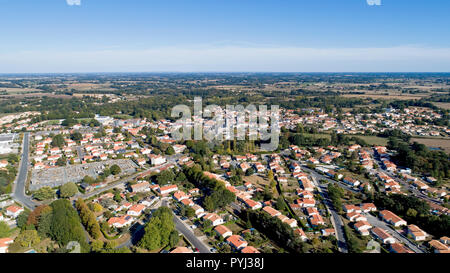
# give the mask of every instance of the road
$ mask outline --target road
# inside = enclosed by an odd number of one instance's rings
[[[38,205],[33,201],[31,197],[27,196],[25,193],[25,186],[27,179],[29,163],[29,134],[27,131],[24,135],[23,140],[21,160],[19,166],[19,171],[16,180],[12,196],[14,200],[22,204],[26,207],[32,210]]]
[[[388,231],[398,242],[402,242],[403,243],[416,253],[424,253],[424,251],[419,248],[405,237],[405,236],[401,234],[396,230],[390,227],[388,224],[374,216],[368,213],[363,213],[363,214],[367,219],[368,222],[374,227],[379,227]]]
[[[198,249],[200,253],[211,253],[210,248],[202,241],[198,238],[197,237],[185,223],[181,221],[181,219],[171,210],[174,216],[175,227],[179,232],[183,234],[186,239],[196,248]],[[162,201],[162,206],[164,206],[168,207],[166,199]]]
[[[311,177],[313,181],[316,185],[319,192],[324,199],[324,203],[328,211],[331,215],[331,221],[333,226],[335,230],[336,238],[338,242],[338,248],[340,252],[344,253],[348,253],[347,245],[344,233],[344,225],[339,215],[335,209],[333,205],[328,196],[328,190],[326,186],[318,182],[314,174],[312,174]]]

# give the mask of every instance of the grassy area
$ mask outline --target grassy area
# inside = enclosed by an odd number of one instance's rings
[[[370,145],[376,145],[385,146],[387,145],[388,139],[386,138],[375,136],[370,136],[352,135],[346,135],[349,137],[357,137],[363,140],[369,144]]]

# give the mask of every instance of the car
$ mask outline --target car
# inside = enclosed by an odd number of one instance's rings
[[[217,249],[213,248],[212,248],[209,250],[213,253],[217,253]]]
[[[196,229],[198,227],[195,225],[190,225],[189,227],[192,229]]]
[[[195,252],[197,252],[198,254],[199,250],[198,248],[197,248],[195,248]]]

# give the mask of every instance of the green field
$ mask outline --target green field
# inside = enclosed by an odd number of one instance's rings
[[[376,136],[368,136],[352,135],[348,135],[346,136],[353,137],[351,136],[357,137],[365,141],[369,144],[371,145],[375,145],[386,146],[389,139]]]

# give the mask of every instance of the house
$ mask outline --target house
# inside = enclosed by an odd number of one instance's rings
[[[362,209],[359,207],[355,205],[345,205],[343,206],[344,212],[349,213],[353,212],[360,213],[362,212]]]
[[[286,183],[288,181],[286,177],[282,176],[277,176],[276,178],[279,183]]]
[[[190,199],[183,199],[181,202],[182,204],[188,207],[191,207],[196,204]]]
[[[395,238],[392,236],[385,230],[381,228],[377,227],[371,229],[371,233],[374,238],[379,240],[384,244],[392,244],[396,242]]]
[[[130,189],[131,187],[132,192],[142,192],[150,190],[150,186],[149,182],[146,181],[144,182],[132,185],[131,185]]]
[[[292,228],[298,227],[297,226],[297,222],[296,220],[291,218],[292,219],[288,219],[284,221],[283,222],[287,224]]]
[[[187,147],[186,145],[182,145],[176,144],[177,145],[173,145],[173,148],[176,154],[182,153]]]
[[[241,168],[243,172],[245,172],[252,167],[246,162],[244,162],[240,164],[240,168]]]
[[[213,226],[217,226],[223,224],[224,222],[222,218],[218,215],[215,213],[209,213],[204,216],[203,217],[204,220],[207,219],[211,221]]]
[[[368,236],[370,234],[369,231],[372,227],[367,221],[359,221],[354,224],[354,228],[362,235],[364,236]]]
[[[367,221],[367,218],[356,212],[349,212],[351,213],[347,213],[346,216],[347,219],[352,222],[365,221]]]
[[[8,161],[6,160],[0,160],[0,168],[3,168],[7,166],[8,165]]]
[[[133,219],[130,215],[123,215],[125,216],[117,217],[113,217],[108,220],[108,224],[113,226],[117,228],[121,228],[125,226],[129,225],[132,223]]]
[[[164,164],[166,162],[166,158],[160,155],[150,154],[149,157],[151,161],[151,164],[156,166],[159,165]]]
[[[303,241],[307,241],[308,239],[308,238],[303,230],[304,229],[298,228],[294,230],[294,234],[300,236],[301,240]]]
[[[0,253],[7,253],[8,251],[8,249],[9,245],[13,243],[14,241],[13,239],[9,238],[0,238]]]
[[[422,230],[417,226],[412,224],[411,224],[407,226],[407,234],[412,236],[412,238],[416,241],[422,241],[426,240],[427,236],[427,233]]]
[[[442,242],[444,244],[449,245],[450,243],[450,238],[446,236],[444,236],[440,238],[440,242]]]
[[[136,160],[138,164],[138,165],[142,166],[146,164],[146,159],[143,158],[140,158],[136,159]]]
[[[242,249],[248,246],[248,244],[241,236],[237,235],[232,235],[226,239],[229,244],[233,247],[238,250]]]
[[[245,247],[241,249],[241,253],[250,254],[256,253],[260,253],[255,247],[251,246],[246,246],[248,247]]]
[[[321,232],[322,232],[322,236],[328,236],[332,235],[335,236],[335,229],[331,228],[326,228],[328,229],[322,229]]]
[[[344,177],[343,182],[351,186],[355,187],[359,185],[360,183],[360,182],[350,177]]]
[[[398,243],[392,243],[394,244],[390,244],[390,251],[393,253],[415,253],[412,251],[402,244]]]
[[[311,198],[300,198],[295,201],[295,202],[300,205],[300,207],[304,208],[313,207],[316,205],[315,199]]]
[[[376,206],[372,203],[364,203],[360,204],[360,205],[362,212],[366,212],[366,213],[371,211],[375,211],[377,210]]]
[[[257,202],[251,199],[244,199],[243,201],[247,207],[253,210],[261,209],[262,208],[262,204],[259,202]]]
[[[184,192],[182,191],[178,191],[174,193],[173,197],[176,201],[181,202],[181,201],[189,198],[191,197]]]
[[[205,215],[204,209],[198,205],[196,204],[192,206],[192,208],[194,211],[197,217],[198,218],[199,218]]]
[[[12,205],[6,208],[6,215],[12,218],[17,218],[24,210],[23,208],[15,205]]]
[[[178,189],[177,185],[166,185],[168,186],[164,186],[160,188],[159,189],[159,193],[160,191],[161,195],[165,195],[170,193],[173,192],[178,191]]]
[[[384,210],[380,212],[380,217],[386,222],[395,226],[395,227],[406,226],[407,224],[407,222],[401,218],[390,211],[388,210]]]
[[[304,190],[298,189],[297,188],[296,192],[298,196],[308,199],[312,199],[314,197],[312,192]]]
[[[275,217],[282,214],[280,213],[282,212],[277,211],[279,210],[273,209],[273,208],[269,206],[266,206],[262,209],[273,217]]]
[[[228,238],[226,237],[232,236],[232,231],[230,229],[223,225],[219,225],[214,228],[214,229],[217,234],[223,238]]]
[[[135,216],[135,217],[140,216],[142,212],[145,208],[146,207],[142,204],[136,204],[138,205],[133,205],[132,208],[131,206],[127,212],[128,215]]]
[[[319,212],[316,207],[310,207],[306,208],[306,214],[309,216],[311,216],[315,214],[318,215],[319,213]]]
[[[309,219],[309,221],[311,225],[311,226],[316,227],[320,225],[324,225],[325,223],[321,215],[312,215]]]
[[[199,189],[198,188],[194,188],[188,191],[188,193],[192,195],[199,194]]]
[[[311,181],[307,178],[300,178],[299,181],[300,179],[303,189],[311,192],[314,191],[314,187]]]
[[[429,246],[434,250],[434,253],[450,253],[450,250],[448,246],[439,241],[436,240],[432,240],[428,242]]]
[[[194,252],[190,249],[186,247],[180,247],[182,246],[178,247],[171,251],[170,253],[176,253],[174,254],[180,253],[178,254],[182,253],[186,254],[188,253],[192,253]]]

